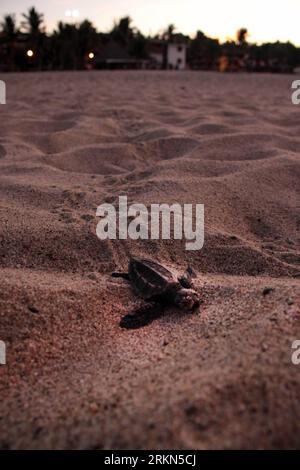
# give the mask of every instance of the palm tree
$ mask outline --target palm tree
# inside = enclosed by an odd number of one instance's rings
[[[113,39],[114,40],[119,43],[123,45],[128,45],[134,34],[134,30],[131,26],[132,21],[130,17],[126,15],[126,17],[121,18],[117,24],[116,22],[110,34]]]
[[[15,43],[16,38],[18,31],[17,31],[15,15],[14,14],[4,15],[3,21],[1,23],[2,32],[4,33],[4,42],[6,45],[7,61],[7,65],[10,70],[14,69]]]
[[[44,21],[44,15],[38,12],[37,11],[34,7],[31,7],[28,11],[27,13],[23,13],[23,17],[25,21],[22,22],[22,25],[27,32],[33,37],[36,37],[43,32],[42,27],[42,25]]]
[[[32,64],[41,69],[42,65],[46,38],[44,30],[42,26],[44,22],[44,15],[40,13],[32,6],[28,11],[29,12],[23,14],[24,21],[22,22],[22,26],[27,33],[29,37],[29,41],[28,46],[34,50],[34,55]]]
[[[85,19],[78,27],[78,51],[77,49],[78,57],[78,64],[80,68],[83,68],[84,63],[84,59],[88,52],[93,51],[97,43],[97,35],[96,30],[91,22]]]
[[[245,45],[247,42],[248,30],[246,28],[242,28],[237,31],[237,43],[240,45]]]
[[[165,31],[163,33],[163,39],[168,41],[172,41],[176,27],[174,24],[169,24]]]
[[[13,14],[8,14],[10,15],[5,15],[2,22],[1,23],[2,32],[5,34],[6,38],[11,40],[15,39],[17,32],[15,15]]]
[[[62,69],[74,69],[74,70],[78,68],[78,29],[76,25],[72,24],[64,23],[60,21],[57,28],[54,32],[51,38],[52,48],[53,51],[55,68]]]

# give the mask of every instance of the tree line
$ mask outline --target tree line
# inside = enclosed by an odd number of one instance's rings
[[[236,39],[222,43],[218,40],[208,37],[201,31],[197,31],[195,37],[191,38],[177,31],[175,26],[171,24],[161,33],[151,37],[145,36],[132,24],[132,20],[128,17],[122,18],[114,24],[110,31],[106,33],[99,32],[89,19],[78,23],[59,22],[51,34],[46,34],[44,15],[32,7],[22,15],[22,21],[18,25],[14,14],[5,15],[0,26],[0,70],[14,71],[31,69],[42,70],[78,70],[87,68],[88,59],[96,59],[94,52],[113,42],[125,51],[129,57],[141,62],[151,64],[151,45],[154,41],[185,43],[187,48],[187,66],[192,69],[231,71],[239,70],[252,71],[290,72],[300,63],[300,49],[290,42],[284,43],[278,42],[259,45],[248,42],[248,32],[246,28],[242,28],[237,32]]]

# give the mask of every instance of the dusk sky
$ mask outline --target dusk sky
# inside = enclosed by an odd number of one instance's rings
[[[192,35],[199,29],[212,37],[223,39],[235,37],[236,30],[243,26],[249,29],[251,41],[259,42],[280,40],[285,41],[289,40],[300,46],[300,30],[299,26],[300,14],[300,0],[251,0],[245,1],[231,0],[142,0],[0,0],[0,15],[14,12],[19,15],[33,5],[45,15],[47,30],[53,29],[58,21],[68,19],[65,14],[67,10],[79,10],[79,21],[87,18],[93,21],[99,30],[106,31],[110,29],[114,20],[126,15],[130,15],[135,25],[145,34],[154,34],[163,29],[170,23],[174,23],[180,32]]]

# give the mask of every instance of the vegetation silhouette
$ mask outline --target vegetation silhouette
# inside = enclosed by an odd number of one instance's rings
[[[285,43],[278,42],[259,45],[248,42],[248,32],[247,28],[241,28],[237,31],[236,40],[220,43],[218,39],[210,38],[199,30],[193,38],[186,36],[179,32],[174,24],[169,24],[165,30],[154,36],[145,36],[134,26],[131,18],[127,16],[114,23],[112,30],[106,33],[98,32],[92,22],[87,19],[78,23],[68,23],[60,21],[50,35],[46,33],[44,15],[37,11],[35,7],[31,7],[27,12],[23,13],[21,23],[17,26],[15,14],[7,14],[0,23],[0,71],[46,70],[78,70],[96,68],[102,68],[115,57],[115,67],[156,68],[151,50],[154,43],[163,47],[169,43],[185,44],[187,53],[187,67],[193,69],[231,71],[280,72],[291,73],[300,62],[300,49],[289,42]],[[164,59],[159,67],[167,68],[167,64]]]

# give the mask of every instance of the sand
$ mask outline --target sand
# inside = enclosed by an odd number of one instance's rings
[[[0,447],[18,449],[249,449],[300,448],[300,366],[291,364],[292,342],[300,337],[300,212],[300,141],[299,108],[290,102],[292,76],[240,75],[192,72],[75,72],[65,73],[8,74],[1,77],[7,84],[7,105],[0,108],[0,337],[7,345],[7,366],[0,366]],[[129,202],[205,204],[205,245],[199,252],[185,251],[185,240],[101,241],[96,237],[96,207],[104,202],[116,203],[119,195],[127,195]],[[129,253],[158,259],[174,270],[183,270],[189,262],[198,273],[196,285],[203,300],[198,314],[186,314],[172,308],[145,328],[123,331],[118,321],[136,302],[127,282],[109,277],[112,269],[126,267]]]

